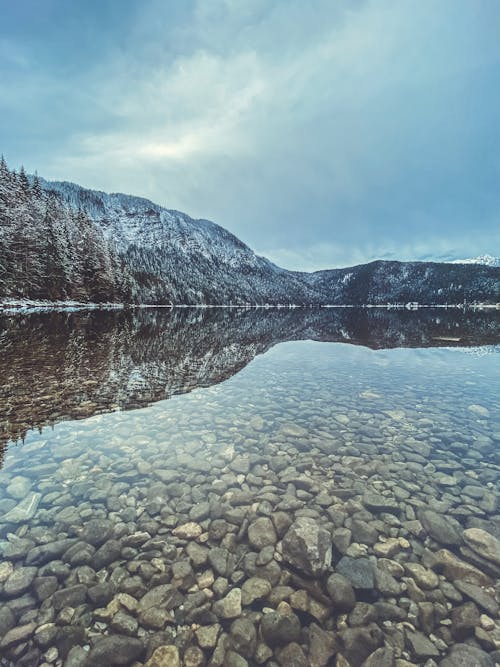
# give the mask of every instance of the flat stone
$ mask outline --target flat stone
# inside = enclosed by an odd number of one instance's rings
[[[449,655],[439,662],[439,667],[495,667],[495,662],[491,656],[483,650],[467,644],[458,643],[453,645],[450,649]]]
[[[377,512],[383,512],[399,514],[400,510],[399,504],[393,497],[387,496],[371,491],[366,491],[363,496],[362,502],[370,511]]]
[[[87,667],[108,667],[112,665],[129,665],[141,657],[144,652],[144,646],[142,641],[136,638],[120,635],[111,635],[99,639],[89,653],[87,660]]]
[[[474,414],[475,414],[481,417],[485,418],[489,417],[490,413],[488,409],[485,407],[481,405],[477,404],[472,404],[468,406],[468,410]]]
[[[446,577],[452,581],[461,580],[478,585],[483,585],[487,586],[492,584],[491,578],[473,565],[463,560],[447,549],[441,549],[436,554],[436,558]]]
[[[336,567],[337,572],[343,575],[350,582],[354,589],[361,590],[372,590],[375,585],[374,567],[370,561],[366,558],[362,558],[354,559],[345,555],[339,562]]]
[[[28,521],[32,519],[36,512],[41,498],[41,493],[29,493],[21,502],[5,514],[0,519],[0,523],[20,523]]]
[[[0,606],[0,637],[2,637],[10,630],[16,625],[16,620],[14,615],[10,609],[6,605]]]
[[[7,649],[20,643],[27,640],[34,633],[36,626],[34,622],[18,626],[11,629],[0,639],[0,649]]]
[[[29,589],[38,571],[36,567],[21,567],[14,570],[4,584],[4,593],[10,597],[21,595]]]
[[[489,594],[479,586],[463,581],[457,580],[453,583],[457,589],[467,597],[474,601],[479,606],[492,616],[496,617],[500,611],[500,607],[492,595]]]
[[[77,539],[71,538],[67,538],[34,547],[28,551],[26,558],[26,564],[39,566],[47,563],[50,561],[56,560],[74,544],[77,542]]]
[[[77,585],[62,589],[55,592],[52,597],[52,605],[56,611],[60,610],[64,607],[76,607],[85,602],[87,590],[86,586],[82,584]]]
[[[425,530],[434,540],[440,544],[456,546],[462,544],[462,538],[457,526],[445,517],[432,510],[424,510],[419,513],[419,518]]]
[[[429,590],[436,588],[439,584],[439,577],[431,570],[418,563],[406,563],[405,568],[410,575],[422,589]]]
[[[405,634],[405,639],[407,647],[411,654],[412,658],[422,661],[439,657],[440,653],[434,644],[422,633],[406,629]]]
[[[478,528],[471,528],[464,530],[463,537],[468,546],[480,556],[499,565],[500,565],[500,540],[495,537],[486,531]]]

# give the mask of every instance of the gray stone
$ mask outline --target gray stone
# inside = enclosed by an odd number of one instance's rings
[[[464,530],[463,537],[468,546],[480,556],[500,566],[500,540],[486,531],[479,528],[471,528]]]
[[[28,553],[26,557],[26,563],[29,565],[39,566],[59,558],[72,545],[78,541],[73,538],[67,538],[34,547]]]
[[[324,573],[331,564],[332,557],[331,534],[323,528],[313,519],[306,517],[299,517],[291,526],[283,538],[282,543],[283,557],[286,562],[308,575],[313,576],[318,576]]]
[[[96,547],[100,546],[110,539],[113,533],[113,523],[109,519],[101,518],[93,519],[86,523],[83,528],[80,535],[80,539],[84,542],[88,543]]]
[[[375,651],[362,663],[362,667],[394,667],[395,663],[395,659],[394,650],[389,646],[379,648]]]
[[[10,510],[0,518],[0,523],[20,523],[28,521],[32,519],[36,512],[41,498],[41,493],[29,493],[20,503]]]
[[[334,610],[343,613],[351,611],[354,607],[356,602],[355,594],[351,582],[346,577],[339,573],[334,573],[327,579],[327,591],[333,603]]]
[[[85,641],[85,630],[82,626],[74,625],[69,625],[59,628],[55,640],[55,644],[62,659],[66,658],[70,650],[75,646],[82,645]]]
[[[247,618],[238,618],[232,623],[230,631],[230,640],[232,648],[239,654],[243,655],[246,658],[251,658],[255,651],[257,640],[257,634],[254,624]]]
[[[148,591],[140,600],[138,606],[138,611],[139,613],[151,607],[163,607],[167,609],[172,609],[173,607],[168,603],[179,594],[178,593],[171,584],[163,584]]]
[[[69,652],[64,663],[64,667],[86,667],[87,657],[88,653],[80,646],[74,646]]]
[[[29,478],[19,475],[12,478],[6,489],[6,490],[9,495],[17,500],[20,500],[26,497],[29,492],[31,488],[31,482]]]
[[[451,622],[452,620],[451,630],[453,637],[457,640],[461,641],[474,634],[474,628],[480,625],[480,615],[476,605],[472,602],[468,602],[451,610]]]
[[[64,607],[75,607],[85,602],[87,589],[85,585],[81,584],[62,589],[55,592],[52,597],[52,605],[57,612]]]
[[[272,521],[266,517],[261,517],[251,523],[248,529],[248,538],[251,545],[256,549],[260,551],[262,548],[276,544],[278,538]]]
[[[355,559],[345,555],[336,566],[336,570],[346,578],[356,590],[371,590],[375,587],[374,568],[371,562],[366,558]]]
[[[282,649],[278,651],[277,656],[278,663],[282,667],[310,667],[310,664],[301,646],[295,642],[292,642]]]
[[[432,510],[424,510],[419,513],[419,518],[425,530],[434,540],[440,544],[455,546],[462,544],[462,538],[460,534],[458,525],[440,514]]]
[[[115,592],[115,586],[110,582],[102,582],[95,585],[88,589],[88,597],[93,603],[96,607],[102,607],[108,604],[113,597]]]
[[[112,665],[128,665],[140,658],[143,654],[145,649],[142,641],[138,639],[121,635],[113,635],[99,639],[89,653],[87,660],[87,667],[108,667]]]
[[[242,604],[245,606],[251,605],[255,600],[262,600],[268,597],[272,589],[271,584],[267,580],[257,577],[251,577],[244,582],[242,586]]]
[[[467,644],[456,644],[451,647],[449,655],[439,662],[439,667],[495,667],[495,662],[492,657],[482,650]]]
[[[19,567],[9,576],[4,585],[4,593],[9,597],[21,595],[29,589],[37,572],[37,567]]]
[[[261,623],[261,630],[264,641],[271,647],[282,646],[299,640],[301,632],[301,625],[297,616],[293,613],[285,614],[276,611],[264,614]]]
[[[9,608],[4,604],[0,609],[0,637],[4,636],[7,632],[13,628],[16,622],[15,616]]]
[[[9,630],[0,640],[0,649],[7,649],[27,640],[33,633],[36,627],[36,623],[27,623],[29,624],[20,625]]]
[[[347,659],[348,663],[351,667],[359,667],[375,650],[381,646],[383,639],[383,635],[380,629],[374,623],[366,627],[354,628],[350,628],[343,630],[339,633],[341,654]]]
[[[56,576],[44,576],[42,577],[38,577],[33,580],[33,588],[37,597],[40,602],[42,602],[53,594],[57,590],[59,585]]]
[[[424,661],[432,658],[437,658],[441,655],[436,647],[423,633],[406,629],[405,636],[406,645],[413,659]]]
[[[363,496],[363,503],[369,510],[374,512],[399,513],[400,509],[398,502],[394,498],[370,491],[366,491]]]
[[[453,583],[457,589],[467,597],[474,601],[478,605],[489,614],[495,617],[499,614],[500,608],[496,600],[479,586],[463,581],[457,580]]]
[[[352,538],[354,542],[372,546],[378,541],[378,531],[368,523],[362,520],[356,519],[352,520],[351,528]]]
[[[113,630],[119,634],[127,635],[132,636],[136,635],[138,628],[138,623],[136,619],[128,614],[122,611],[118,611],[113,617],[110,626]]]
[[[213,610],[217,617],[224,619],[228,619],[235,618],[241,615],[242,610],[241,606],[242,598],[240,588],[233,588],[223,599],[216,601],[213,605]]]
[[[320,626],[315,623],[311,623],[309,627],[309,651],[310,667],[326,667],[337,649],[337,645],[335,633],[323,630]]]
[[[92,559],[92,563],[95,570],[98,570],[120,559],[121,555],[121,547],[120,542],[114,539],[110,539],[97,549]]]

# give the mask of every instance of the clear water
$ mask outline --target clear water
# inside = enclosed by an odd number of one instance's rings
[[[467,528],[479,527],[500,538],[498,499],[500,476],[500,365],[498,316],[415,313],[355,312],[189,313],[48,314],[3,320],[3,380],[0,414],[5,449],[0,481],[0,546],[4,553],[0,580],[21,567],[29,567],[32,548],[66,538],[79,538],[90,519],[109,519],[123,552],[104,567],[92,569],[96,542],[80,559],[58,554],[53,560],[67,563],[56,584],[59,589],[83,582],[89,588],[99,581],[113,581],[118,594],[123,579],[138,575],[142,582],[135,599],[171,577],[172,562],[186,560],[186,541],[171,532],[191,519],[191,509],[203,502],[230,504],[235,491],[249,492],[242,504],[250,521],[284,507],[290,517],[311,516],[327,529],[350,528],[353,514],[373,526],[379,543],[398,536],[409,541],[391,556],[397,563],[415,562],[428,566],[432,559],[424,554],[444,547],[411,527],[422,508],[429,508]],[[85,628],[73,643],[89,649],[101,636],[124,633],[87,598],[74,605],[74,613],[61,621],[49,598],[40,600],[32,583],[13,595],[3,591],[1,605],[11,608],[17,625],[35,624],[28,636],[4,649],[6,664],[37,664],[56,640],[41,648],[34,639],[36,627],[46,622]],[[357,602],[389,601],[400,607],[415,630],[431,638],[439,657],[460,641],[437,617],[431,629],[420,620],[417,595],[411,596],[405,584],[398,593],[362,592]],[[192,627],[193,620],[179,603],[163,628],[134,625],[131,634],[144,640],[165,629],[183,653],[188,646],[198,646],[195,634],[180,642],[181,628]],[[236,543],[227,537],[215,538],[210,532],[211,517],[200,519],[202,545],[232,549],[242,556],[253,549],[242,533]],[[427,659],[390,629],[397,622],[378,619],[386,640],[399,656],[423,665]],[[401,504],[396,516],[367,514],[361,499],[368,489]],[[456,546],[451,551],[484,574],[483,586],[490,596],[499,568],[490,560],[484,562]],[[298,609],[303,628],[313,621],[335,635],[346,622],[332,609],[320,620]],[[498,621],[493,619],[488,642],[467,631],[466,638],[489,654],[500,640]],[[373,542],[352,538],[348,555],[375,558]],[[228,588],[207,598],[211,602],[250,577],[242,566],[226,578]],[[196,592],[196,578],[210,567],[205,564],[194,569],[193,587],[179,585],[183,597]],[[435,585],[430,592],[424,588],[423,601],[442,602]],[[290,583],[290,569],[277,554],[283,583]],[[442,595],[447,614],[462,603]],[[436,567],[442,582],[453,583],[453,578]],[[242,526],[235,521],[228,534],[238,534]],[[59,645],[56,663],[69,649]],[[34,577],[48,576],[43,564]],[[302,648],[312,665],[307,640]],[[221,633],[230,630],[230,623],[223,620]],[[246,610],[259,615],[264,605]],[[206,661],[214,649],[203,647]],[[334,564],[344,555],[334,550]],[[306,476],[310,483],[299,482],[296,476]]]

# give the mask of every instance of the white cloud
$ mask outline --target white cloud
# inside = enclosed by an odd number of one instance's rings
[[[480,184],[468,170],[481,130],[470,110],[470,88],[481,70],[500,57],[500,49],[488,26],[492,5],[486,0],[456,9],[455,2],[393,0],[344,3],[329,0],[307,3],[291,0],[269,3],[262,0],[201,0],[171,17],[170,3],[148,0],[124,50],[116,47],[105,61],[88,70],[76,83],[97,120],[76,125],[67,141],[56,146],[39,170],[49,177],[68,178],[99,189],[130,191],[198,216],[215,219],[255,247],[266,248],[271,258],[289,267],[316,268],[360,262],[384,256],[413,258],[463,242],[467,203],[472,210],[485,200]],[[479,221],[473,243],[488,243],[496,239],[491,221],[498,197]]]

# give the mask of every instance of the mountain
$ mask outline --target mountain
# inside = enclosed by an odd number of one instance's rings
[[[228,231],[208,220],[194,220],[184,213],[164,208],[145,199],[117,193],[109,194],[66,182],[51,182],[10,171],[2,159],[0,163],[0,298],[21,298],[157,304],[295,304],[299,305],[404,303],[411,301],[430,303],[497,302],[500,291],[500,268],[476,265],[378,261],[353,267],[310,273],[288,271],[259,256]]]
[[[4,380],[0,386],[0,468],[2,447],[8,441],[23,438],[28,430],[63,420],[84,418],[101,413],[139,408],[198,387],[206,387],[222,382],[237,373],[256,357],[278,343],[304,339],[366,346],[375,349],[401,347],[453,347],[466,350],[488,345],[495,351],[500,341],[500,313],[442,311],[420,310],[416,313],[405,310],[367,309],[162,309],[95,310],[76,313],[34,313],[11,316],[0,315],[0,376]]]
[[[492,267],[500,267],[500,257],[495,257],[488,254],[484,254],[474,258],[453,260],[451,263],[456,264],[479,264]]]

